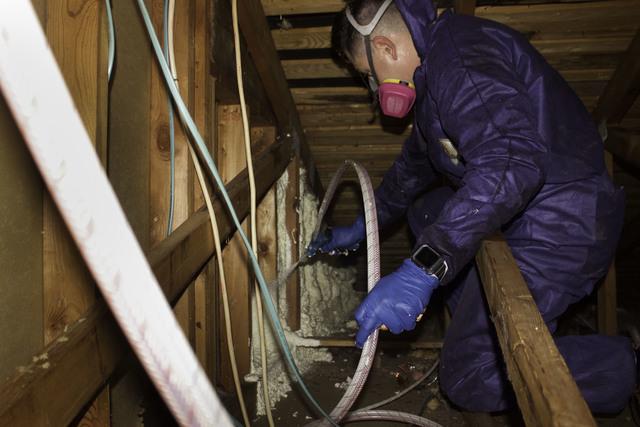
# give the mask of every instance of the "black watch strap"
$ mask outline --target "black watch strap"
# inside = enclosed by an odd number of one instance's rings
[[[448,265],[442,256],[429,245],[424,244],[416,249],[413,253],[411,259],[415,264],[428,274],[436,276],[440,282],[448,271]]]

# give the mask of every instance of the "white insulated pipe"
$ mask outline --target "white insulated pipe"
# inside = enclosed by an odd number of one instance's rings
[[[42,30],[30,1],[0,1],[0,88],[40,172],[88,267],[133,349],[178,422],[185,426],[232,426],[232,421],[222,406],[182,332],[128,223],[96,154]]]

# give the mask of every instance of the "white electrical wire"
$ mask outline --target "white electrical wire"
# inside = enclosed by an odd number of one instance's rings
[[[246,427],[250,426],[250,422],[243,394],[236,360],[229,303],[225,270],[222,260],[222,249],[220,236],[215,213],[203,173],[197,156],[191,145],[192,144],[186,143],[196,172],[197,179],[202,192],[209,215],[212,231],[213,239],[220,282],[220,286],[223,303],[223,315],[224,317],[227,348],[230,362],[233,380],[243,420]],[[167,42],[170,66],[174,83],[178,86],[177,66],[176,66],[174,46],[174,30],[175,0],[168,0],[167,38]],[[172,107],[169,114],[173,114]]]
[[[236,361],[232,330],[225,271],[222,259],[222,252],[221,241],[215,213],[209,193],[198,158],[192,147],[188,145],[189,151],[193,162],[200,187],[204,196],[209,215],[212,231],[217,264],[219,274],[221,291],[223,302],[223,308],[225,324],[225,330],[227,338],[227,348],[231,365],[233,379],[245,427],[250,425],[248,413],[242,392],[240,379]]]
[[[246,158],[249,181],[250,193],[250,213],[251,243],[254,254],[257,258],[257,228],[256,207],[257,201],[254,172],[251,149],[251,145],[248,114],[246,105],[242,73],[242,67],[239,26],[238,19],[237,0],[232,0],[232,18],[233,24],[236,70],[236,76],[241,108],[244,137],[245,154]],[[272,416],[269,392],[268,371],[268,361],[267,357],[263,309],[262,304],[262,300],[257,282],[255,284],[255,293],[259,335],[260,341],[263,400],[268,422],[270,427],[274,427],[274,421]]]

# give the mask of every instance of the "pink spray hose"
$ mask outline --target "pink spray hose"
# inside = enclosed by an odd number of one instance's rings
[[[372,333],[364,344],[360,359],[353,378],[343,396],[330,414],[334,422],[352,422],[370,420],[395,421],[427,427],[440,427],[440,424],[420,416],[396,411],[376,410],[368,410],[349,412],[362,390],[366,381],[374,360],[378,339],[379,332],[377,330]],[[315,238],[319,232],[325,215],[344,172],[348,166],[352,166],[357,174],[363,197],[366,231],[367,253],[367,279],[368,291],[370,292],[380,279],[380,255],[378,225],[374,193],[370,179],[365,169],[357,162],[347,160],[335,173],[328,187],[318,213],[318,221],[313,234]],[[327,420],[316,420],[309,425],[329,425]]]

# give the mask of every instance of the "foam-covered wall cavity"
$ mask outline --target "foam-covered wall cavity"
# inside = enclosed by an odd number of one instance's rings
[[[354,311],[360,299],[353,289],[356,278],[356,267],[346,267],[338,268],[319,259],[300,268],[301,274],[301,331],[304,336],[327,336],[345,331],[346,322],[351,320]],[[320,202],[311,191],[303,191],[302,189],[308,188],[306,182],[306,173],[301,170],[301,209],[300,213],[301,227],[301,247],[306,247],[311,239],[317,223],[317,214]]]
[[[316,361],[332,361],[331,355],[326,349],[313,347],[317,342],[307,338],[326,336],[344,332],[359,299],[353,288],[356,277],[356,268],[337,268],[315,258],[307,265],[300,267],[301,307],[301,330],[294,332],[287,330],[289,346],[302,374],[310,369]],[[289,183],[289,178],[286,170],[276,184],[277,212],[277,268],[279,273],[285,272],[296,260],[291,255],[292,239],[299,239],[298,246],[302,252],[308,244],[317,221],[318,199],[310,190],[305,178],[307,172],[300,170],[300,201],[299,206],[300,232],[296,237],[289,234],[286,225],[286,190]],[[272,406],[291,391],[290,379],[267,320],[266,325],[267,358],[270,396]],[[252,362],[252,373],[247,376],[246,381],[257,381],[257,411],[260,416],[266,412],[262,398],[261,360],[258,329],[254,303],[253,317]],[[286,324],[287,303],[285,289],[278,289],[272,285],[271,293],[277,305],[282,323]]]

